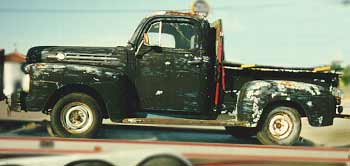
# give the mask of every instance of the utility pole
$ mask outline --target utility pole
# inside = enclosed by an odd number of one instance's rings
[[[18,51],[17,47],[17,43],[15,41],[14,46],[14,52],[17,52]]]

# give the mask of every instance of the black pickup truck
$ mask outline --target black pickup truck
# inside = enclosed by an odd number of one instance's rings
[[[27,111],[40,111],[51,116],[51,126],[55,134],[62,137],[93,137],[101,126],[102,120],[108,118],[115,122],[139,124],[207,125],[225,126],[228,133],[238,137],[247,137],[255,135],[264,144],[290,145],[296,142],[300,136],[301,126],[301,117],[307,117],[311,126],[328,126],[333,124],[333,119],[341,115],[342,110],[340,93],[338,89],[339,75],[326,67],[310,68],[290,68],[232,63],[225,61],[222,25],[220,20],[210,24],[207,19],[196,14],[166,11],[144,18],[141,22],[128,42],[127,46],[107,47],[40,46],[31,48],[27,54],[27,61],[23,70],[29,77],[26,83],[28,88],[17,89],[11,98],[10,108]]]

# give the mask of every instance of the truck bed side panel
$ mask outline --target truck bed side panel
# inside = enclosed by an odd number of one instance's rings
[[[226,89],[224,95],[224,105],[231,110],[235,108],[236,103],[237,99],[237,95],[240,90],[245,83],[256,80],[284,80],[301,82],[315,84],[323,87],[329,89],[330,86],[337,87],[338,83],[338,75],[334,73],[328,73],[306,72],[301,72],[297,70],[280,71],[277,69],[269,71],[256,69],[243,69],[227,67],[225,68],[226,74]]]

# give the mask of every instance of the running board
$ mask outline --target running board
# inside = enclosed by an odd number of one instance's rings
[[[176,118],[172,119],[152,118],[126,118],[128,119],[123,119],[122,123],[133,124],[156,124],[175,125],[194,125],[213,126],[235,126],[250,127],[250,124],[247,122],[242,122],[235,120],[204,120],[188,119]]]

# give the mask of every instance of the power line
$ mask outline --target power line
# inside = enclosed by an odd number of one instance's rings
[[[28,9],[10,8],[0,8],[0,12],[7,13],[116,13],[135,12],[148,12],[153,10],[135,9]]]
[[[74,13],[103,13],[147,13],[151,12],[160,11],[159,9],[53,9],[35,8],[31,9],[27,8],[0,8],[0,13]],[[218,11],[218,10],[222,11],[243,10],[253,10],[266,8],[287,6],[290,4],[288,3],[281,3],[277,4],[264,4],[260,5],[244,6],[226,6],[211,8],[213,10]],[[191,9],[161,9],[161,10],[182,11],[182,12],[191,11]]]
[[[144,9],[35,9],[7,8],[0,8],[0,13],[141,13],[158,11],[160,10]],[[191,9],[174,9],[177,11],[188,11]]]

